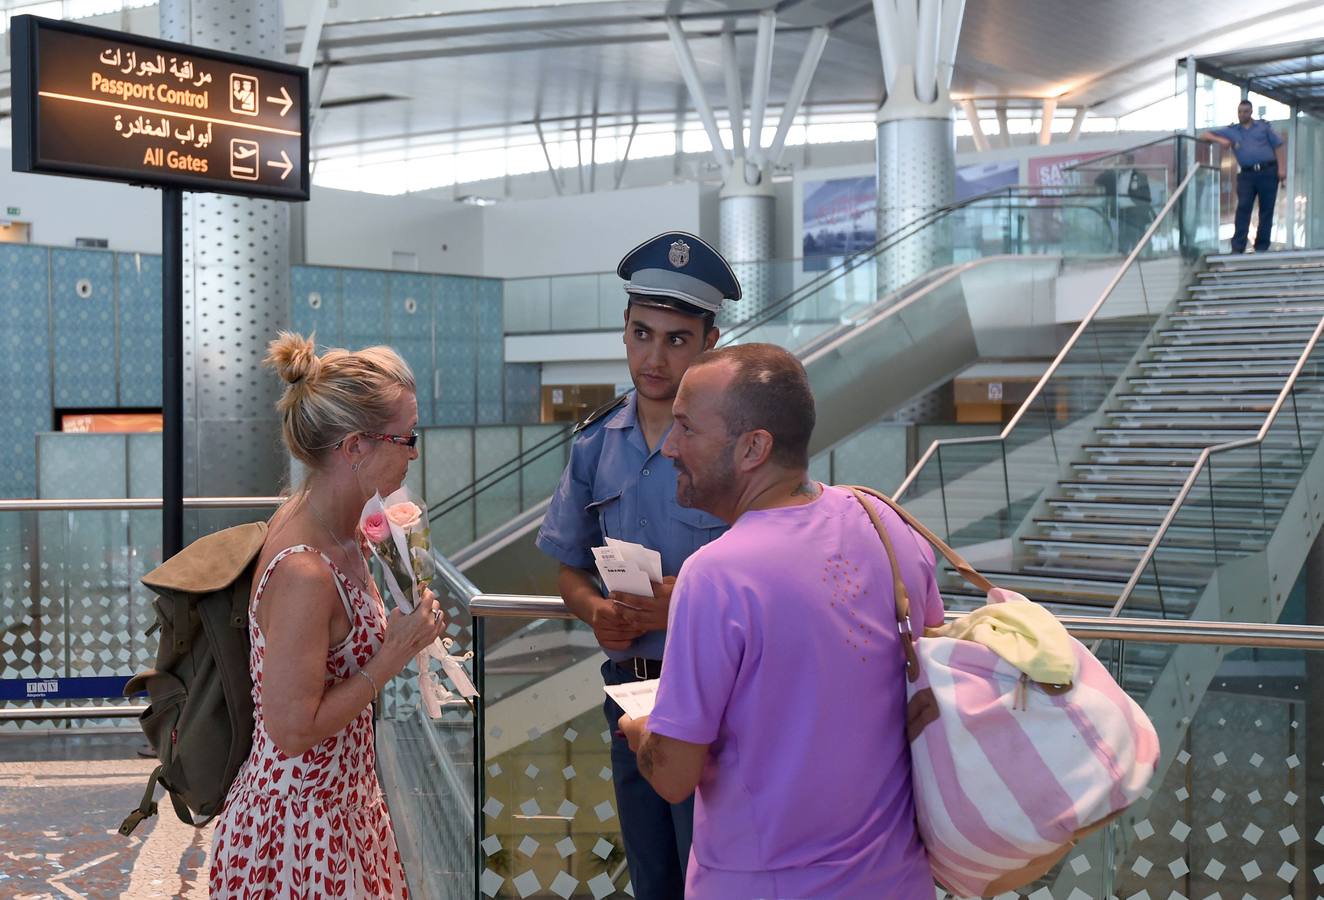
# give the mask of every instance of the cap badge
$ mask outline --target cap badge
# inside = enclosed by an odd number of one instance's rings
[[[687,265],[690,258],[690,246],[682,240],[677,240],[670,245],[668,256],[668,260],[671,265],[676,268],[681,268]]]

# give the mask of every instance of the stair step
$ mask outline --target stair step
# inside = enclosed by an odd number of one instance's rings
[[[1276,398],[1285,384],[1286,376],[1268,376],[1258,375],[1228,376],[1225,372],[1223,377],[1212,375],[1197,377],[1182,375],[1156,375],[1145,377],[1131,377],[1126,379],[1136,395],[1194,397],[1224,393],[1231,391],[1243,392],[1270,393]],[[1311,392],[1317,396],[1324,379],[1303,374],[1298,377],[1296,384],[1300,392]]]
[[[1065,497],[1056,497],[1048,500],[1046,504],[1053,513],[1055,521],[1084,522],[1128,522],[1144,524],[1161,521],[1171,508],[1171,501],[1133,499],[1085,499]],[[1286,504],[1272,502],[1261,504],[1259,493],[1242,500],[1225,499],[1219,490],[1215,507],[1220,520],[1225,516],[1234,522],[1240,517],[1257,520],[1268,514],[1281,513]],[[1195,497],[1188,497],[1183,507],[1184,511],[1201,512],[1210,510],[1207,491]]]
[[[1246,425],[1255,430],[1261,426],[1270,408],[1268,403],[1259,408],[1227,410],[1210,409],[1198,410],[1165,408],[1154,409],[1150,404],[1138,403],[1139,408],[1110,409],[1107,413],[1109,419],[1161,425],[1166,422],[1185,428],[1216,428],[1227,425]],[[1317,413],[1308,413],[1312,416],[1319,418]]]
[[[1235,322],[1220,323],[1177,329],[1160,329],[1157,336],[1165,340],[1177,340],[1188,342],[1198,339],[1230,339],[1243,337],[1251,340],[1274,341],[1287,341],[1295,339],[1308,339],[1313,332],[1313,326],[1306,324],[1287,324],[1268,329],[1247,327]]]
[[[1223,515],[1208,517],[1208,506],[1203,511],[1184,508],[1165,534],[1164,542],[1187,546],[1193,544],[1212,548],[1215,528],[1220,551],[1224,546],[1262,546],[1267,533],[1271,532],[1276,522],[1266,525],[1252,524]],[[1159,521],[1129,520],[1103,520],[1099,519],[1079,520],[1037,518],[1033,521],[1041,529],[1034,539],[1042,538],[1056,540],[1103,541],[1139,539],[1146,546],[1151,539]]]

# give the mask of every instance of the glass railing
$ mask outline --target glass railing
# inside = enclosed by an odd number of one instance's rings
[[[1151,539],[1114,608],[1114,614],[1137,608],[1137,598],[1157,598],[1160,616],[1276,621],[1289,586],[1280,583],[1278,568],[1284,559],[1303,558],[1318,523],[1318,513],[1312,513],[1324,481],[1324,466],[1313,465],[1324,433],[1324,347],[1319,346],[1324,320],[1322,316],[1254,436],[1208,447],[1200,451],[1173,503]],[[1305,527],[1277,528],[1284,520],[1307,523]],[[1282,542],[1296,544],[1289,552]]]
[[[1160,769],[1145,797],[1110,828],[1106,849],[1086,877],[1104,876],[1107,893],[1084,892],[1095,897],[1314,897],[1319,891],[1324,851],[1315,839],[1324,825],[1319,810],[1324,747],[1318,725],[1324,680],[1324,649],[1287,649],[1256,647],[1214,647],[1117,641],[1118,679],[1136,699],[1151,697],[1144,704],[1159,729],[1162,752]],[[1071,869],[1054,885],[1053,896],[1066,896],[1072,889]],[[1196,674],[1182,687],[1183,672]]]
[[[119,696],[125,680],[153,664],[157,640],[146,632],[155,621],[151,592],[139,580],[163,561],[160,500],[106,500],[0,501],[0,681],[15,683],[48,678],[59,683],[45,701],[0,700],[0,711],[15,708],[117,706],[134,707],[136,702]],[[268,518],[276,501],[273,497],[187,501],[184,515],[185,541],[234,525]],[[50,720],[5,721],[0,728],[50,727]],[[69,728],[87,725],[86,720],[62,719]]]
[[[1105,195],[1097,188],[1070,189],[1017,186],[1006,188],[936,210],[861,251],[848,255],[731,262],[744,291],[744,300],[726,305],[716,324],[724,330],[749,323],[795,305],[807,319],[867,298],[877,299],[881,283],[885,292],[912,281],[890,282],[879,274],[891,261],[923,256],[926,266],[964,262],[994,254],[1060,253],[1072,256],[1116,253],[1115,224],[1110,219]],[[536,334],[620,329],[625,298],[620,277],[614,272],[605,272],[507,279],[504,284],[506,334]],[[811,293],[813,302],[800,302]]]
[[[1302,889],[1301,875],[1324,862],[1324,851],[1303,845],[1322,825],[1307,801],[1321,791],[1309,766],[1321,767],[1324,756],[1306,737],[1315,699],[1306,674],[1313,664],[1324,684],[1324,628],[1065,616],[1061,619],[1075,636],[1093,645],[1122,686],[1144,707],[1159,732],[1162,756],[1151,790],[1111,826],[1079,843],[1054,870],[1017,896],[1126,897],[1161,886],[1161,895],[1278,897]],[[609,747],[601,711],[600,660],[588,629],[570,616],[558,598],[476,596],[471,607],[487,625],[526,625],[511,637],[483,641],[478,659],[488,688],[481,751],[485,781],[476,794],[483,813],[478,843],[480,897],[517,897],[552,894],[563,897],[626,896],[629,889],[610,774]],[[1231,842],[1219,837],[1220,822]]]
[[[1216,250],[1216,170],[1201,166],[1189,172],[1092,305],[1086,281],[1075,296],[1059,296],[1058,321],[1080,323],[1045,374],[1000,434],[993,437],[943,440],[932,443],[896,493],[909,509],[955,546],[985,544],[984,564],[993,570],[1015,567],[1013,536],[1042,492],[1058,480],[1061,467],[1078,452],[1101,406],[1162,313],[1183,292],[1205,254]],[[1070,304],[1079,303],[1074,319]]]
[[[567,459],[571,426],[559,422],[533,425],[456,426],[423,429],[420,438],[420,470],[416,487],[428,502],[433,544],[440,552],[451,555],[515,517],[544,503],[555,489]]]

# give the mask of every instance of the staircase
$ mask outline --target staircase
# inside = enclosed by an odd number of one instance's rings
[[[1037,501],[1016,534],[1010,567],[985,571],[995,581],[1067,613],[1103,613],[1115,604],[1203,448],[1256,435],[1324,311],[1324,253],[1274,253],[1251,256],[1213,256],[1187,292],[1158,322],[1121,381],[1103,401],[1102,411],[1053,487]],[[1188,618],[1217,566],[1263,549],[1324,430],[1324,376],[1309,367],[1262,445],[1216,458],[1210,469],[1212,484],[1203,476],[1167,534],[1155,563],[1161,567],[1161,588],[1144,578],[1132,595],[1125,614]],[[942,587],[950,607],[963,608],[983,601],[952,572]]]

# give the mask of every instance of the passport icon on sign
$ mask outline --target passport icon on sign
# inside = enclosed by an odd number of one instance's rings
[[[257,180],[258,176],[259,154],[259,144],[254,141],[236,138],[231,140],[230,145],[231,156],[230,163],[230,174],[232,178],[247,180]]]
[[[254,116],[258,115],[258,97],[259,83],[256,77],[236,73],[232,73],[230,77],[230,110],[235,113],[245,115]]]

